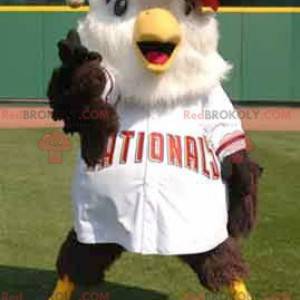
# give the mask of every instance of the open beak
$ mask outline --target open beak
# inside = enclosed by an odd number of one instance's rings
[[[135,23],[134,32],[134,43],[137,54],[144,66],[150,71],[156,73],[163,73],[169,69],[175,57],[181,41],[181,32],[179,23],[173,15],[167,10],[159,8],[154,8],[148,10],[142,11],[138,16]]]

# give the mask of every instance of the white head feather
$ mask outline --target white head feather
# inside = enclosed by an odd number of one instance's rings
[[[197,98],[202,95],[207,93],[224,78],[230,69],[230,65],[224,61],[218,52],[218,24],[213,13],[202,13],[192,12],[188,17],[185,13],[185,0],[129,0],[128,9],[124,15],[120,17],[114,15],[115,0],[111,0],[108,4],[103,0],[90,0],[90,11],[80,23],[78,29],[82,42],[91,50],[99,52],[103,57],[104,65],[110,69],[114,75],[121,92],[123,100],[146,105],[174,105]],[[159,75],[149,72],[142,64],[136,54],[133,43],[133,34],[135,19],[140,11],[156,7],[166,8],[175,16],[181,25],[182,41],[172,65],[168,71]]]

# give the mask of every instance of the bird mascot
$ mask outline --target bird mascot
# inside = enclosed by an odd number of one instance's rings
[[[218,26],[215,16],[217,1],[210,0],[90,0],[90,10],[77,27],[58,43],[61,66],[54,70],[48,89],[48,95],[53,112],[53,119],[64,121],[64,131],[71,134],[79,133],[81,147],[72,188],[72,197],[74,209],[74,228],[70,230],[59,252],[57,262],[58,281],[50,299],[70,300],[76,286],[96,285],[104,279],[105,271],[126,251],[142,254],[175,255],[194,271],[202,285],[214,293],[227,288],[233,300],[251,300],[251,296],[245,285],[248,269],[240,252],[239,239],[248,235],[256,223],[257,184],[261,169],[247,154],[245,134],[235,111],[221,84],[231,67],[218,52]]]

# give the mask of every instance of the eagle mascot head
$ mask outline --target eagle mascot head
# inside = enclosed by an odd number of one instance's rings
[[[82,42],[89,50],[101,53],[104,65],[114,74],[122,95],[123,100],[145,105],[173,105],[189,99],[197,98],[208,91],[225,77],[231,66],[218,54],[218,24],[212,11],[204,8],[204,4],[216,9],[217,7],[215,0],[207,0],[202,2],[193,0],[90,0],[90,10],[86,17],[79,23],[78,31]]]

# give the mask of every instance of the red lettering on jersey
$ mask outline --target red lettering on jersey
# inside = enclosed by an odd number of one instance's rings
[[[201,137],[197,138],[199,139],[201,152],[201,162],[202,170],[202,174],[209,178],[210,176],[210,175],[207,165],[206,159],[206,155],[204,143],[204,139]]]
[[[167,134],[167,138],[168,144],[167,142],[168,156],[168,163],[172,165],[176,165],[177,166],[182,167],[182,152],[181,137],[177,135],[176,136],[169,134]]]
[[[205,146],[211,157],[212,161],[210,161],[211,171],[212,169],[213,178],[211,178],[216,180],[220,178],[220,173],[219,166],[217,162],[216,156],[212,148],[210,147],[209,146],[206,137],[204,137],[204,142]]]
[[[157,132],[154,132],[150,134],[149,145],[149,159],[155,162],[163,162],[164,154],[164,138],[162,134]]]
[[[186,167],[194,171],[198,172],[199,167],[198,158],[198,153],[196,141],[193,137],[189,136],[186,136],[185,139],[185,163]]]
[[[145,134],[144,132],[140,132],[138,133],[137,142],[136,150],[135,161],[137,163],[141,163],[142,161],[144,149]]]
[[[127,162],[128,154],[130,139],[134,137],[135,133],[134,131],[122,131],[121,133],[121,137],[123,138],[121,151],[120,158],[120,162],[121,164],[125,164]]]
[[[116,141],[116,135],[114,135],[109,137],[105,153],[100,163],[102,167],[107,167],[111,165],[112,165],[114,153]]]

